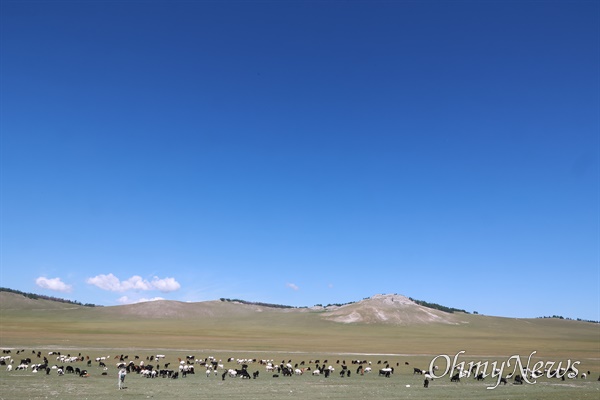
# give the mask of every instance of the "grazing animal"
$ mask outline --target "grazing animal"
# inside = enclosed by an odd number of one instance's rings
[[[429,379],[426,378],[424,381],[424,388],[428,388],[429,384]]]
[[[452,376],[450,381],[453,382],[460,382],[460,380],[459,373],[456,373],[456,374]]]
[[[390,368],[384,368],[379,370],[379,376],[386,376],[384,377],[389,378],[392,372],[392,369]]]
[[[236,370],[238,374],[239,377],[243,379],[250,379],[251,377],[247,370],[244,368],[240,370]]]
[[[415,374],[417,374],[422,375],[423,373],[423,371],[422,370],[418,368],[414,368],[413,376]]]

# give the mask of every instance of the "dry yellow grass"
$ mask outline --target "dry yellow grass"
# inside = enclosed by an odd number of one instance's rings
[[[0,292],[0,346],[4,348],[52,346],[81,347],[203,349],[292,351],[313,352],[400,354],[454,354],[462,350],[472,355],[498,355],[529,354],[533,351],[544,357],[600,359],[600,324],[552,319],[515,319],[462,314],[448,314],[445,321],[422,321],[423,311],[419,306],[403,306],[399,309],[384,309],[389,316],[399,315],[405,318],[398,324],[391,320],[343,323],[328,320],[333,316],[339,319],[342,309],[332,312],[316,309],[279,309],[216,301],[197,303],[185,303],[165,301],[124,306],[91,308],[30,299],[12,293]],[[347,306],[347,312],[368,315],[376,303],[365,301]]]

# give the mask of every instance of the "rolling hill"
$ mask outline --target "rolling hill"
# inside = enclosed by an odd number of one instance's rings
[[[0,310],[21,310],[25,311],[30,310],[48,310],[71,309],[83,307],[80,305],[74,304],[50,300],[45,299],[28,297],[21,294],[4,291],[0,291]]]
[[[168,300],[160,300],[119,306],[101,307],[91,311],[98,314],[118,318],[126,316],[156,319],[222,318],[223,316],[236,318],[253,315],[257,313],[286,314],[315,313],[325,320],[347,324],[380,324],[403,325],[437,323],[448,324],[467,323],[457,314],[440,311],[419,305],[405,296],[394,294],[380,294],[354,303],[337,306],[317,306],[310,308],[276,307],[231,301],[208,301],[191,303]],[[34,299],[18,294],[7,292],[0,292],[0,310],[49,310],[86,310],[84,306],[42,299]]]
[[[356,303],[341,306],[334,309],[328,308],[323,314],[323,318],[333,321],[343,323],[365,323],[372,324],[377,323],[397,325],[426,324],[453,324],[466,323],[467,321],[461,318],[459,314],[445,312],[419,305],[405,296],[392,294],[374,296]]]
[[[149,348],[155,347],[170,348],[295,351],[314,352],[324,351],[339,352],[401,354],[454,354],[462,350],[475,354],[528,354],[532,351],[567,357],[599,357],[600,325],[586,322],[554,319],[519,319],[473,315],[459,312],[449,313],[421,306],[404,296],[392,294],[374,296],[354,303],[338,306],[303,308],[279,308],[233,301],[211,301],[191,303],[164,300],[127,305],[104,307],[88,307],[42,299],[31,299],[15,293],[0,292],[0,347],[38,346],[61,346]]]

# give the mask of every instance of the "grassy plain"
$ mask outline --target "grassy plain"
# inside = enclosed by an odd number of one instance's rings
[[[598,399],[600,384],[596,379],[577,379],[562,381],[544,377],[530,385],[501,385],[492,390],[485,388],[495,385],[496,380],[489,377],[482,381],[464,377],[459,383],[450,383],[448,376],[432,381],[429,388],[423,388],[423,376],[413,374],[413,366],[426,367],[432,358],[425,356],[396,356],[259,352],[248,351],[244,352],[194,352],[197,358],[213,356],[224,361],[225,368],[239,368],[236,362],[226,362],[229,357],[239,358],[254,357],[272,359],[277,363],[290,360],[294,363],[319,358],[322,363],[325,357],[336,370],[328,379],[323,376],[312,376],[308,371],[298,376],[275,378],[257,363],[249,364],[249,372],[260,371],[258,379],[221,378],[221,373],[207,377],[202,367],[197,367],[194,375],[176,379],[161,378],[149,379],[136,374],[128,374],[125,383],[126,389],[119,391],[117,387],[116,360],[107,361],[108,375],[102,376],[103,369],[95,363],[89,368],[85,362],[70,364],[89,371],[89,377],[84,378],[71,374],[58,376],[54,370],[50,374],[0,370],[0,399],[59,399],[70,400],[115,398],[120,399],[171,399],[214,398],[255,400],[267,398],[284,399],[500,399]],[[155,351],[140,349],[107,349],[81,349],[83,354],[94,357],[126,353],[132,358],[135,353],[144,359]],[[354,359],[369,360],[375,372],[363,375],[356,374],[356,365],[350,363]],[[190,351],[165,351],[167,358],[160,363],[169,362],[176,367],[179,358],[184,358]],[[389,378],[379,376],[377,371],[381,366],[377,361],[387,361],[395,367],[395,373]],[[337,373],[340,369],[338,362],[345,360],[353,374],[349,377],[341,378]],[[593,366],[598,373],[598,364]]]
[[[319,318],[319,312],[302,312],[298,313],[271,311],[232,314],[225,308],[211,317],[149,318],[133,315],[122,315],[113,307],[51,310],[36,310],[0,309],[0,347],[37,347],[51,345],[62,347],[152,348],[157,346],[174,349],[187,348],[195,349],[262,350],[317,352],[407,354],[454,354],[462,349],[473,355],[499,355],[528,354],[533,351],[550,356],[568,358],[600,358],[600,325],[591,323],[550,319],[517,319],[469,315],[460,316],[468,322],[456,325],[436,324],[393,325],[389,324],[341,324]]]
[[[598,324],[551,319],[514,319],[462,314],[458,324],[342,324],[323,319],[320,310],[296,310],[258,309],[237,304],[210,302],[195,306],[168,303],[160,305],[164,315],[143,315],[141,308],[101,307],[96,308],[48,305],[41,300],[24,303],[12,294],[0,293],[0,349],[10,349],[15,360],[31,356],[34,350],[46,355],[52,350],[91,357],[110,356],[107,374],[96,364],[78,363],[72,366],[88,369],[91,375],[86,378],[70,375],[59,377],[53,370],[50,374],[0,369],[0,399],[104,399],[108,396],[125,399],[218,397],[230,399],[289,398],[336,399],[408,398],[415,399],[599,399],[600,392],[600,328]],[[351,366],[352,377],[340,378],[336,372],[328,378],[309,375],[274,378],[256,363],[248,368],[261,374],[257,380],[221,379],[220,375],[207,378],[203,369],[184,379],[146,379],[134,374],[128,376],[125,390],[117,391],[115,358],[116,354],[139,355],[141,360],[158,353],[167,354],[167,362],[175,365],[188,354],[201,358],[213,356],[226,361],[230,357],[299,362],[320,359],[340,370],[336,360],[369,360],[375,372],[381,366],[377,361],[387,361],[397,369],[390,378],[380,377],[375,373],[360,376],[355,373],[356,366]],[[413,374],[413,367],[425,369],[436,355],[444,354],[451,357],[464,350],[458,361],[505,361],[513,355],[520,355],[524,363],[533,351],[532,361],[556,362],[579,361],[578,370],[591,373],[588,379],[559,380],[542,377],[533,385],[502,385],[492,391],[485,388],[495,382],[490,376],[483,383],[467,377],[459,383],[450,383],[448,375],[433,381],[428,389],[422,388],[423,376]],[[444,363],[440,357],[436,362],[443,371]],[[235,363],[225,363],[225,367],[237,367]],[[57,361],[49,359],[51,366]]]

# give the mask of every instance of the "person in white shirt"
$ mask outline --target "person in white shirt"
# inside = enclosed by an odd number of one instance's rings
[[[127,373],[124,367],[119,370],[118,377],[118,384],[119,390],[120,390],[124,388],[124,383],[125,377]]]

